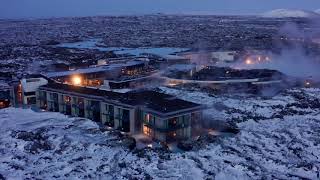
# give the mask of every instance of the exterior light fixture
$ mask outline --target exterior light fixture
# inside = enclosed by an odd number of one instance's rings
[[[75,85],[81,85],[82,84],[82,80],[80,76],[76,76],[72,77],[72,83]]]

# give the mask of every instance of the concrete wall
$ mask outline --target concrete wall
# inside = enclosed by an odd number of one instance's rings
[[[135,123],[137,119],[136,118],[136,110],[135,109],[131,109],[129,112],[131,113],[129,113],[130,115],[130,133],[133,134],[137,133],[135,127]]]

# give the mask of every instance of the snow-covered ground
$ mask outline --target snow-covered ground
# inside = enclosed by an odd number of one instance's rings
[[[147,179],[153,178],[158,179],[299,179],[303,178],[310,179],[320,179],[320,89],[293,89],[269,99],[251,96],[216,96],[205,93],[185,91],[162,87],[161,90],[188,100],[208,105],[209,109],[205,113],[216,119],[236,121],[240,129],[240,133],[234,136],[226,137],[220,137],[214,142],[199,150],[182,153],[169,153],[161,151],[141,150],[135,150],[131,151],[123,147],[120,139],[110,132],[102,132],[95,123],[85,119],[69,118],[61,114],[45,112],[37,113],[27,109],[19,109],[11,108],[0,110],[0,176],[10,179],[36,178],[45,179],[51,178],[66,179],[86,178],[95,179],[126,179],[130,178]]]
[[[100,43],[101,39],[88,39],[90,40],[71,43],[65,43],[57,45],[59,47],[69,48],[84,49],[96,49],[100,51],[114,51],[115,54],[129,54],[137,56],[141,54],[142,53],[149,53],[164,56],[175,53],[185,51],[190,49],[186,48],[174,48],[170,47],[152,48],[146,47],[136,48],[116,47],[107,47],[102,43]]]
[[[300,10],[284,9],[276,9],[262,14],[262,17],[271,18],[320,18],[320,14],[319,14],[316,12],[308,11],[304,10]]]

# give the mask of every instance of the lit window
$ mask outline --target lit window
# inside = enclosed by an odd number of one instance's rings
[[[152,129],[146,126],[143,126],[143,134],[148,136],[152,136]]]
[[[65,103],[70,103],[71,101],[71,97],[67,96],[65,96],[64,99]]]

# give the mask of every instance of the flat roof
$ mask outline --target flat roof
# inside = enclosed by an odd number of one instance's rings
[[[133,105],[138,104],[144,107],[144,108],[163,113],[170,113],[180,111],[197,108],[201,108],[202,106],[198,104],[180,99],[179,99],[174,96],[169,95],[157,92],[158,91],[145,90],[141,90],[143,91],[129,92],[123,95],[127,97],[126,98],[122,100],[127,104]]]
[[[125,63],[113,64],[109,65],[105,65],[93,67],[86,68],[69,71],[53,72],[46,73],[45,76],[50,77],[48,78],[59,77],[68,76],[78,74],[85,74],[102,72],[114,70],[118,68],[124,67],[128,67],[133,66],[144,64],[144,62],[143,61],[133,60]]]
[[[105,90],[86,87],[77,86],[65,84],[57,83],[51,83],[40,87],[40,89],[51,90],[58,92],[62,92],[67,94],[68,92],[81,94],[89,96],[97,96],[102,98],[107,101],[115,101],[121,104],[132,106],[141,106],[147,110],[149,110],[160,115],[167,115],[171,113],[178,113],[184,111],[188,111],[194,109],[202,109],[202,105],[182,100],[170,95],[165,94],[155,91],[147,90],[133,91],[125,93],[122,93]]]
[[[120,93],[109,91],[93,88],[78,86],[71,85],[67,84],[59,83],[47,83],[49,84],[40,87],[40,89],[50,89],[59,92],[72,93],[76,93],[86,95],[104,97],[108,98],[111,100],[116,100],[119,98],[121,93]]]

